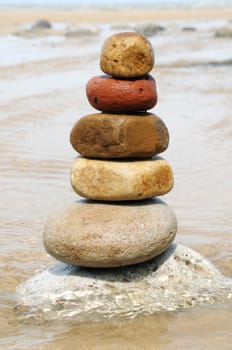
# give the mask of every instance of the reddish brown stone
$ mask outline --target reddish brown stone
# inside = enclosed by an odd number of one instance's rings
[[[70,141],[74,149],[83,156],[97,158],[125,158],[129,157],[140,158],[144,158],[151,157],[164,151],[168,147],[169,137],[167,128],[162,120],[154,114],[148,113],[142,113],[135,115],[98,113],[88,115],[78,120],[71,130]]]
[[[89,80],[86,86],[86,93],[90,104],[98,110],[106,112],[124,112],[145,111],[154,107],[157,102],[157,96],[156,83],[154,79],[151,75],[148,74],[140,78],[134,79],[118,79],[108,75],[96,76]]]

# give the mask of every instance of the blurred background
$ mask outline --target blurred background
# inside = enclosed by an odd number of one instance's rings
[[[42,242],[43,227],[48,216],[59,206],[79,199],[69,184],[69,174],[72,161],[76,155],[69,143],[69,133],[76,120],[95,111],[88,103],[85,93],[85,85],[92,76],[101,74],[99,63],[102,44],[110,34],[125,31],[135,31],[143,34],[153,43],[155,54],[155,66],[151,73],[156,80],[158,92],[158,103],[152,111],[163,119],[170,131],[170,146],[162,155],[173,168],[175,183],[173,190],[162,198],[173,208],[177,216],[179,227],[176,241],[194,248],[211,260],[222,273],[231,278],[232,272],[231,187],[232,167],[231,163],[232,109],[232,1],[189,0],[145,1],[125,0],[97,1],[51,0],[47,1],[25,0],[0,0],[0,182],[1,186],[0,217],[0,264],[1,268],[0,291],[1,300],[0,317],[0,349],[76,349],[73,343],[78,341],[79,349],[116,349],[119,343],[122,349],[194,349],[230,349],[230,336],[231,304],[211,306],[206,308],[141,318],[127,323],[74,325],[66,323],[61,324],[37,325],[20,321],[13,310],[16,300],[15,292],[17,285],[56,262],[44,250]]]

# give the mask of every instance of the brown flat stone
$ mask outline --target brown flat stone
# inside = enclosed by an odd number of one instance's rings
[[[77,157],[73,162],[71,173],[71,184],[75,192],[81,196],[90,199],[108,201],[115,201],[138,200],[160,196],[170,191],[173,186],[173,174],[170,166],[165,160],[159,157],[156,157],[149,160],[126,161],[118,160],[104,160],[90,159],[82,157]]]
[[[146,113],[136,115],[118,114],[112,114],[98,113],[85,116],[76,122],[71,131],[70,137],[70,141],[74,149],[83,156],[97,158],[122,158],[131,157],[142,158],[151,157],[160,153],[166,150],[168,146],[169,140],[168,130],[164,123],[156,114]]]
[[[116,267],[139,263],[152,258],[160,254],[168,248],[175,237],[177,229],[177,223],[176,218],[171,208],[159,199],[155,199],[136,203],[115,204],[113,203],[108,204],[85,201],[79,201],[55,213],[48,221],[45,228],[43,239],[46,250],[57,259],[73,265],[93,267]]]
[[[145,111],[154,107],[157,102],[157,96],[156,83],[154,79],[151,75],[148,74],[140,78],[134,79],[118,79],[108,75],[96,76],[89,80],[86,86],[86,92],[89,103],[98,110],[106,112],[128,112]]]
[[[146,37],[140,34],[133,32],[124,32],[122,33],[114,34],[106,40],[103,46],[100,59],[100,65],[101,69],[104,73],[112,75],[116,77],[125,78],[137,77],[142,76],[148,73],[152,70],[154,63],[154,55],[153,48],[151,44]]]

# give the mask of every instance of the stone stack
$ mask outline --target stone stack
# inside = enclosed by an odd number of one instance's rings
[[[74,149],[81,155],[74,160],[71,171],[71,185],[76,193],[86,199],[73,203],[70,207],[51,217],[45,228],[44,237],[44,245],[48,252],[57,259],[70,264],[89,267],[119,267],[144,262],[162,253],[168,248],[175,237],[177,229],[176,218],[171,208],[157,197],[171,191],[173,184],[173,176],[171,168],[168,163],[157,155],[167,149],[169,141],[168,129],[163,122],[156,114],[146,112],[157,104],[156,80],[149,74],[154,67],[154,55],[151,43],[139,33],[121,33],[110,36],[103,45],[100,62],[100,66],[105,75],[94,77],[87,83],[86,92],[89,103],[101,112],[84,116],[76,122],[71,131],[70,141]]]

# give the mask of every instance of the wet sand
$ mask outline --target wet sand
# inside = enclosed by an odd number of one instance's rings
[[[68,142],[71,127],[79,117],[95,111],[88,105],[84,86],[93,74],[101,74],[98,66],[100,49],[105,36],[110,32],[109,23],[134,22],[141,18],[141,12],[107,13],[103,12],[82,14],[78,12],[50,11],[41,12],[28,10],[16,12],[2,11],[0,15],[0,33],[4,35],[22,31],[25,26],[40,18],[46,18],[53,22],[77,23],[81,20],[99,25],[108,23],[101,35],[96,37],[67,39],[63,37],[63,31],[57,30],[30,38],[26,36],[10,37],[6,44],[5,57],[9,57],[9,63],[0,59],[0,167],[1,194],[0,211],[1,228],[0,241],[1,246],[0,261],[1,270],[0,289],[0,345],[1,349],[35,349],[40,350],[73,349],[97,349],[160,349],[164,350],[181,349],[215,349],[230,350],[232,303],[221,304],[169,313],[161,313],[124,322],[88,323],[84,324],[60,323],[40,324],[21,322],[13,311],[15,303],[15,290],[17,285],[56,262],[44,250],[41,239],[44,223],[51,212],[62,203],[77,199],[69,183],[70,166],[75,154]],[[157,113],[167,124],[171,138],[169,149],[162,155],[172,166],[175,177],[174,190],[162,198],[175,210],[179,224],[176,241],[190,246],[209,258],[225,276],[232,276],[231,161],[231,114],[232,106],[231,93],[232,89],[231,74],[232,66],[228,63],[232,56],[230,39],[216,39],[213,35],[215,28],[226,25],[232,17],[231,9],[202,11],[157,11],[143,14],[143,19],[156,19],[168,29],[151,38],[156,54],[156,66],[152,73],[157,81],[159,101],[153,112]],[[185,32],[180,29],[185,25],[195,26],[197,30],[193,32]]]

